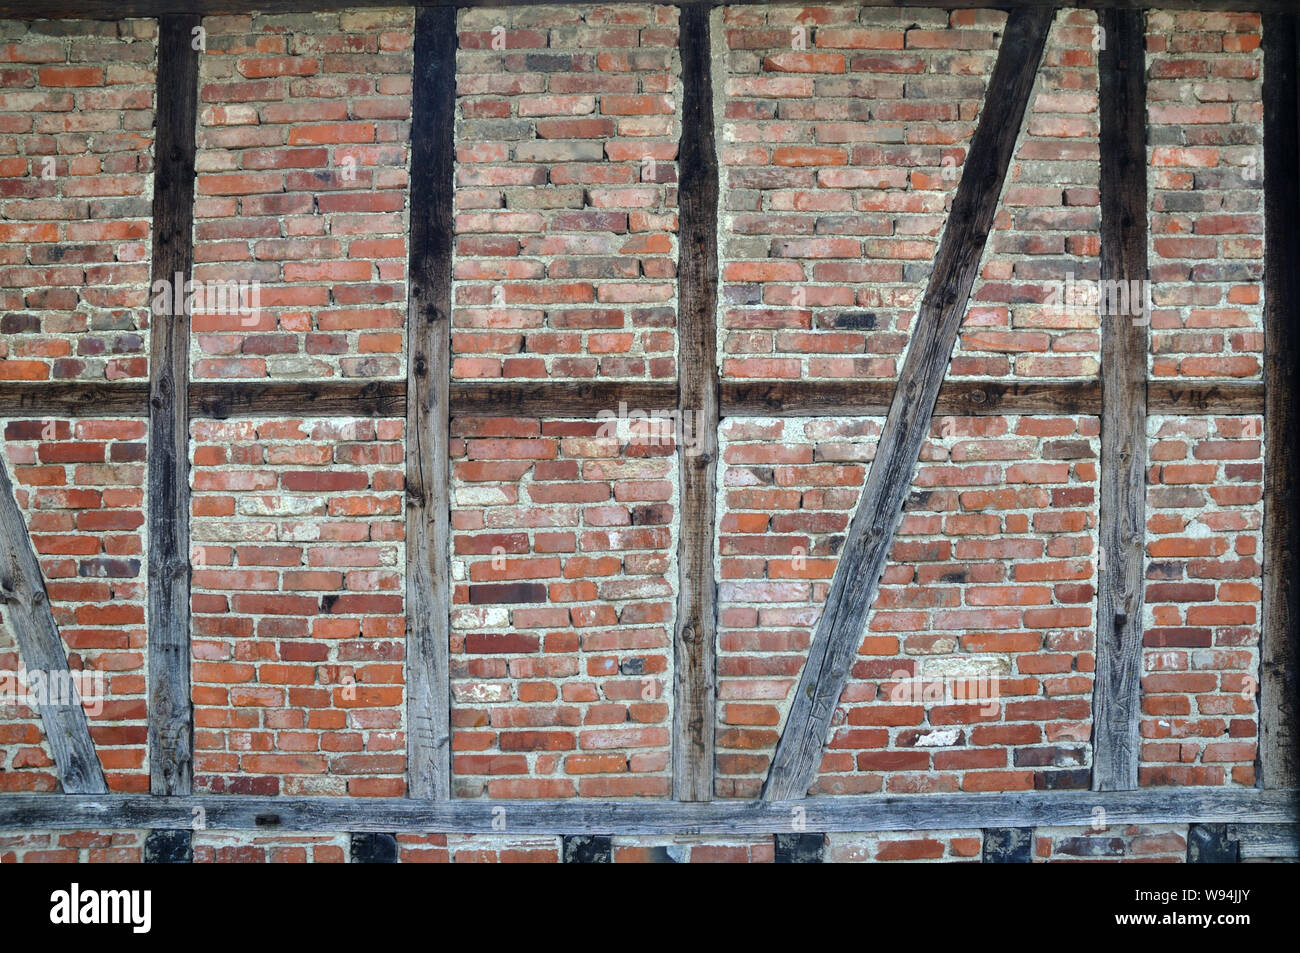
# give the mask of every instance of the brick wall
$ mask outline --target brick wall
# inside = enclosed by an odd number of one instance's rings
[[[453,420],[453,557],[452,666],[454,775],[459,796],[526,797],[666,796],[670,789],[670,717],[676,537],[673,528],[677,483],[673,444],[656,433],[629,432],[620,439],[616,422],[479,417]]]
[[[236,310],[217,301],[193,318],[193,376],[197,378],[367,378],[403,376],[407,249],[407,199],[413,12],[405,8],[288,15],[259,15],[205,18],[206,54],[201,57],[195,226],[195,282],[257,282],[257,306]]]
[[[0,381],[117,380],[148,377],[152,165],[157,27],[152,19],[116,22],[86,21],[2,22],[0,33]]]
[[[713,68],[720,181],[718,347],[722,377],[887,382],[896,378],[976,124],[1007,16],[1001,12],[755,4],[713,11]],[[593,405],[581,420],[522,417],[511,407],[450,421],[452,790],[458,798],[669,797],[680,465],[694,435],[611,418],[663,409]],[[684,109],[676,7],[626,4],[461,9],[457,15],[452,371],[456,381],[677,380],[677,355],[677,147]],[[821,795],[1081,789],[1089,787],[1097,552],[1098,418],[1065,414],[935,418],[812,792]],[[191,422],[195,790],[235,794],[402,796],[406,790],[403,420],[290,416]],[[195,281],[253,283],[257,307],[229,309],[201,297],[192,319],[192,377],[204,381],[404,378],[413,9],[206,17],[198,87]],[[0,23],[0,381],[147,378],[156,23]],[[1253,786],[1258,728],[1262,419],[1191,414],[1150,419],[1140,784]],[[1147,22],[1152,377],[1258,380],[1262,362],[1261,22],[1252,14],[1153,11]],[[881,429],[880,417],[726,418],[720,432],[716,579],[719,589],[715,797],[755,798],[781,730]],[[1126,320],[1055,298],[1063,281],[1098,278],[1098,20],[1092,11],[1063,11],[1054,21],[949,377],[1093,381],[1099,376],[1101,320]],[[2,443],[72,666],[106,675],[109,693],[89,724],[113,791],[146,791],[144,419],[10,419]],[[1035,860],[1182,858],[1184,827],[1111,828],[1038,830]],[[846,861],[973,861],[989,846],[978,830],[827,835],[826,857]],[[404,862],[562,861],[562,840],[503,832],[489,836],[410,834],[398,839]],[[196,861],[346,861],[345,833],[296,836],[197,831]],[[0,704],[0,791],[51,791],[58,785],[37,714]],[[615,838],[615,862],[773,861],[771,837]],[[142,849],[136,832],[24,832],[0,837],[3,859],[114,859]],[[9,629],[0,632],[0,669],[21,665]]]
[[[137,793],[149,790],[146,758],[146,613],[144,475],[146,421],[138,419],[58,419],[8,420],[4,426],[3,452],[44,578],[55,620],[68,653],[70,667],[102,679],[103,697],[95,698],[89,717],[91,732],[111,790]],[[17,753],[10,767],[48,774],[50,764],[31,750]],[[11,727],[25,743],[35,744],[37,720],[23,719],[24,728]],[[16,714],[14,707],[0,705],[0,719]]]
[[[458,11],[457,147],[453,335],[453,378],[671,378],[675,376],[676,240],[676,155],[680,124],[677,10],[673,6],[630,6],[479,9]]]
[[[196,790],[216,793],[399,796],[405,793],[403,469],[402,421],[383,419],[248,420],[192,423],[193,663]]]
[[[1259,378],[1262,372],[1263,184],[1260,23],[1258,14],[1155,12],[1148,17],[1148,132],[1150,216],[1150,270],[1155,308],[1151,316],[1151,373],[1153,377]]]
[[[1097,418],[944,418],[935,421],[849,683],[840,701],[814,794],[1078,788],[1088,786],[1096,509]],[[724,421],[722,460],[718,795],[753,797],[761,783],[837,562],[836,555],[857,500],[882,422],[878,418],[738,419]]]

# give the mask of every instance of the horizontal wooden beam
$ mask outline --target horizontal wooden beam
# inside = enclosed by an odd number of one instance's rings
[[[0,384],[0,418],[65,417],[69,418],[144,417],[149,413],[149,382],[144,380],[119,383],[85,382],[9,383]]]
[[[0,12],[4,18],[21,19],[74,18],[97,19],[118,19],[128,17],[152,17],[170,13],[201,13],[208,16],[256,12],[271,13],[321,11],[394,5],[393,0],[120,0],[58,0],[44,3],[40,0],[10,0]],[[947,9],[1006,9],[1029,8],[1141,9],[1151,6],[1167,10],[1291,12],[1293,0],[1123,0],[920,0],[910,4],[895,0],[857,0],[862,7],[920,6]],[[556,0],[415,0],[407,6],[506,7],[540,5]],[[676,6],[720,6],[724,0],[676,0]],[[772,0],[726,0],[727,5],[764,3]],[[649,0],[607,0],[612,4],[643,3]]]
[[[384,416],[405,417],[406,381],[381,381],[297,382],[255,382],[243,383],[209,382],[192,383],[190,389],[190,412],[192,416],[222,419],[230,417]]]
[[[1295,791],[1216,787],[1097,793],[1080,791],[821,797],[787,801],[746,801],[676,802],[665,800],[521,800],[261,797],[226,795],[159,797],[128,795],[0,795],[0,830],[83,830],[188,828],[194,817],[203,817],[206,829],[302,832],[372,831],[376,832],[673,835],[704,834],[770,834],[802,829],[821,832],[853,832],[1050,826],[1085,827],[1096,824],[1097,808],[1104,810],[1107,825],[1169,823],[1290,824],[1300,819]]]
[[[1148,413],[1197,415],[1201,414],[1240,415],[1263,414],[1265,404],[1265,387],[1263,381],[1181,382],[1150,380],[1146,383]]]
[[[825,416],[886,415],[893,398],[896,383],[890,380],[817,381],[795,380],[725,381],[722,387],[723,412],[727,416]],[[936,404],[935,415],[988,415],[1014,413],[1054,414],[1098,414],[1101,406],[1100,381],[1053,381],[1031,382],[973,380],[950,380],[943,383]]]
[[[401,380],[309,382],[199,382],[190,384],[189,415],[209,418],[338,415],[403,417],[407,382]],[[674,382],[614,381],[567,381],[528,383],[461,381],[450,384],[451,416],[596,417],[602,409],[616,413],[621,402],[631,410],[666,412],[677,408],[677,388]],[[892,399],[894,381],[855,381],[732,380],[721,384],[721,416],[884,416]],[[1101,414],[1101,386],[1098,380],[995,381],[946,380],[938,397],[935,415],[1062,414]],[[0,390],[0,418],[148,416],[148,386],[143,382],[123,383],[6,384]],[[1263,414],[1265,398],[1262,381],[1191,382],[1154,380],[1148,383],[1148,407],[1153,414]]]

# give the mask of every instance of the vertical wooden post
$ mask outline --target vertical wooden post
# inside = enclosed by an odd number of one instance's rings
[[[697,442],[689,454],[679,446],[680,524],[678,543],[678,596],[674,639],[673,794],[677,800],[699,801],[712,799],[715,738],[715,690],[716,588],[714,567],[715,493],[719,415],[716,313],[718,278],[717,226],[718,166],[715,152],[709,6],[697,5],[680,8],[679,37],[683,91],[681,136],[678,153],[679,187],[678,411],[692,414]]]
[[[193,41],[198,15],[163,15],[158,45],[152,249],[152,281],[165,281],[171,290],[168,313],[151,318],[149,429],[147,474],[148,560],[148,740],[151,792],[156,795],[189,794],[193,788],[193,715],[190,685],[190,588],[188,450],[189,314],[173,312],[171,302],[183,296],[193,263],[193,213],[199,52]]]
[[[1298,114],[1300,107],[1296,67],[1300,16],[1276,13],[1263,19],[1264,74],[1265,306],[1265,359],[1263,578],[1261,645],[1259,782],[1266,788],[1300,786],[1300,739],[1297,664],[1300,655],[1300,477],[1297,441],[1300,437],[1300,393],[1295,380],[1300,368],[1300,197]]]
[[[1140,690],[1144,592],[1148,314],[1101,314],[1102,386],[1098,587],[1093,725],[1093,790],[1135,790],[1138,782]],[[1145,12],[1109,9],[1098,14],[1106,42],[1100,53],[1100,112],[1101,280],[1120,282],[1130,293],[1110,298],[1128,301],[1130,312],[1141,308],[1146,294],[1130,291],[1147,280],[1147,248]]]
[[[408,795],[419,798],[450,798],[449,657],[450,568],[449,563],[449,393],[455,101],[456,7],[417,7],[416,14],[410,168],[410,218],[407,333],[406,496],[406,634]]]

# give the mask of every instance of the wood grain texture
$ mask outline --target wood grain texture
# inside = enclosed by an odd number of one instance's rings
[[[0,390],[0,418],[45,417],[66,417],[74,419],[123,416],[145,417],[149,411],[149,383],[144,381],[114,383],[78,382],[4,383]]]
[[[224,382],[192,382],[189,389],[189,412],[192,417],[223,419],[234,417],[299,417],[322,416],[401,417],[405,414],[407,382],[399,380],[349,380],[332,382],[266,381],[230,383]]]
[[[709,801],[713,792],[715,686],[716,592],[714,557],[719,396],[716,318],[718,276],[717,213],[719,182],[715,149],[709,11],[706,7],[688,7],[681,10],[679,28],[682,81],[682,132],[678,154],[679,181],[678,352],[679,382],[678,409],[694,416],[695,447],[678,449],[680,524],[678,535],[678,594],[674,634],[673,796],[682,801]]]
[[[1148,326],[1125,314],[1101,316],[1103,395],[1099,489],[1099,546],[1093,722],[1092,788],[1099,791],[1131,790],[1138,785],[1142,633],[1144,594]],[[1099,56],[1100,127],[1101,279],[1118,281],[1147,280],[1145,16],[1142,12],[1104,11],[1099,18],[1107,41]]]
[[[1094,823],[1094,809],[1103,808],[1111,827],[1132,824],[1230,823],[1235,825],[1292,824],[1299,820],[1295,791],[1213,787],[1111,792],[1104,795],[1083,791],[818,797],[791,801],[720,800],[708,802],[578,799],[552,801],[464,799],[436,800],[390,798],[307,798],[224,795],[167,798],[121,795],[6,795],[0,798],[0,830],[49,829],[62,830],[167,829],[191,822],[194,808],[202,808],[207,829],[323,833],[345,831],[500,834],[713,835],[786,833],[796,815],[817,832],[862,832],[1051,826],[1086,827]]]
[[[1264,64],[1265,314],[1265,357],[1263,576],[1261,645],[1259,781],[1266,787],[1290,787],[1300,784],[1300,678],[1296,677],[1300,654],[1300,502],[1300,393],[1296,379],[1300,369],[1300,208],[1300,134],[1297,54],[1300,49],[1300,16],[1266,16],[1263,25]]]
[[[190,382],[189,416],[211,418],[332,415],[401,417],[405,411],[406,380]],[[522,416],[560,418],[591,418],[602,409],[616,410],[621,402],[631,409],[668,412],[677,405],[677,386],[667,381],[600,381],[508,382],[452,381],[448,405],[452,416]],[[892,381],[733,380],[721,382],[720,416],[885,415],[895,388]],[[935,405],[938,415],[1059,414],[1101,414],[1101,380],[986,381],[982,380],[946,380]],[[148,415],[148,383],[69,382],[48,384],[6,383],[0,394],[0,418],[51,416],[78,418]],[[1265,406],[1263,381],[1192,382],[1152,380],[1147,386],[1150,412],[1223,415],[1262,414]]]
[[[564,418],[594,418],[602,410],[617,411],[621,402],[631,409],[671,412],[677,406],[678,390],[673,382],[604,380],[600,381],[564,381],[495,383],[475,381],[453,382],[450,386],[451,416],[510,416]]]
[[[148,743],[151,792],[162,795],[188,794],[192,788],[193,756],[193,714],[190,686],[190,588],[188,446],[189,314],[152,315],[146,506],[148,521]],[[199,52],[191,48],[192,30],[201,23],[196,15],[169,15],[162,18],[158,45],[157,100],[152,242],[152,281],[188,281],[193,263],[193,213]]]
[[[456,12],[452,7],[417,9],[414,46],[414,89],[411,134],[411,175],[407,341],[408,367],[405,435],[406,487],[406,655],[408,794],[420,798],[449,798],[451,781],[449,655],[451,582],[450,575],[449,402],[455,100]]]
[[[883,415],[887,413],[895,390],[895,383],[889,380],[817,381],[773,380],[724,381],[721,387],[723,416],[834,416]],[[1012,413],[1052,414],[1098,414],[1101,406],[1099,381],[1017,381],[949,380],[943,382],[936,402],[935,413],[941,415],[998,415]]]
[[[1228,824],[1227,837],[1238,842],[1241,859],[1268,858],[1288,858],[1292,860],[1300,860],[1300,825],[1290,824]]]
[[[765,801],[804,796],[816,775],[833,713],[862,639],[868,609],[874,599],[922,447],[965,312],[1030,95],[1053,14],[1047,10],[1019,10],[1010,15],[934,265],[865,486],[841,550],[831,586],[761,795]]]
[[[20,661],[27,672],[42,672],[51,675],[69,672],[65,648],[52,612],[42,573],[4,460],[0,454],[0,603],[17,642]],[[63,791],[69,794],[94,794],[107,792],[105,777],[91,737],[85,712],[81,705],[39,704],[38,708]]]

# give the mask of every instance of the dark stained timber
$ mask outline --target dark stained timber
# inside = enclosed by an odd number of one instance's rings
[[[354,381],[335,382],[282,382],[276,381],[237,383],[204,382],[191,384],[189,391],[190,416],[220,419],[232,417],[337,416],[399,417],[405,414],[406,386],[404,381]]]
[[[833,714],[861,640],[868,610],[875,595],[948,366],[993,219],[1053,16],[1050,10],[1015,11],[1010,15],[931,276],[916,319],[916,325],[864,489],[841,550],[833,580],[763,790],[763,800],[783,800],[805,795],[815,777]]]
[[[1297,59],[1300,16],[1276,15],[1263,19],[1264,70],[1265,310],[1265,362],[1263,577],[1261,646],[1259,780],[1266,787],[1292,787],[1300,780],[1300,739],[1297,664],[1300,660],[1300,538],[1300,393],[1296,379],[1300,364],[1300,171],[1297,167],[1300,149]]]
[[[151,324],[149,431],[147,466],[148,562],[148,740],[151,792],[162,795],[188,794],[192,788],[193,758],[193,714],[190,685],[190,587],[188,449],[189,314],[174,313],[154,314]],[[169,15],[161,18],[158,48],[157,99],[153,212],[152,282],[188,280],[193,264],[193,213],[199,52],[192,47],[192,32],[201,19],[192,15]]]
[[[694,416],[699,442],[691,454],[678,447],[681,516],[678,544],[679,585],[674,638],[673,795],[680,801],[707,801],[713,796],[716,594],[714,567],[715,489],[719,412],[719,385],[716,353],[718,164],[715,152],[711,71],[709,9],[699,6],[682,9],[679,28],[683,88],[682,131],[678,155],[680,220],[678,281],[679,387],[678,408]]]
[[[411,216],[409,246],[408,369],[406,400],[406,640],[408,771],[408,794],[421,798],[449,798],[451,785],[449,649],[450,623],[449,395],[455,95],[456,11],[451,7],[417,9],[414,48],[414,91],[411,136]]]
[[[1148,327],[1128,315],[1102,315],[1103,398],[1099,490],[1099,554],[1093,718],[1092,789],[1100,791],[1133,790],[1138,784],[1141,661],[1144,588]],[[1099,55],[1100,86],[1101,279],[1127,282],[1147,280],[1145,16],[1142,12],[1104,11],[1099,20],[1107,40]]]

